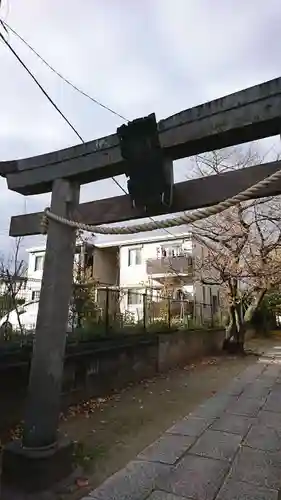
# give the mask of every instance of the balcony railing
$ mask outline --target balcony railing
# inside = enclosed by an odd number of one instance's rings
[[[191,257],[185,256],[179,256],[175,257],[166,258],[168,257],[156,259],[147,259],[147,274],[152,276],[153,275],[161,275],[177,273],[187,275],[193,275],[193,265]]]

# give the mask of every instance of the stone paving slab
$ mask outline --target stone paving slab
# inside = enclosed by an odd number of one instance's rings
[[[210,417],[209,419],[205,418],[195,417],[188,417],[178,422],[167,431],[167,433],[185,436],[198,437],[202,434],[202,432],[214,422],[215,417]]]
[[[212,425],[211,425],[210,429],[218,431],[221,431],[232,434],[237,434],[243,437],[247,434],[251,426],[257,422],[257,419],[238,415],[227,414],[223,414],[220,418],[216,419]]]
[[[228,462],[199,456],[188,455],[182,459],[176,467],[174,467],[170,474],[157,481],[157,487],[161,490],[172,493],[176,495],[188,498],[188,499],[213,500],[215,495],[223,481],[224,478],[229,468]]]
[[[255,382],[255,383],[265,387],[267,387],[270,389],[272,389],[273,386],[277,384],[277,379],[270,377],[262,377],[262,375],[256,379]]]
[[[262,372],[263,377],[271,377],[276,380],[280,375],[280,366],[277,364],[271,363],[273,364],[269,364],[263,372],[263,374]]]
[[[201,405],[197,407],[197,409],[192,412],[189,416],[196,417],[207,418],[207,419],[212,417],[216,418],[222,413],[224,412],[228,405],[237,401],[237,396],[231,395],[221,394],[214,396]]]
[[[235,481],[240,481],[266,488],[275,489],[281,489],[281,454],[270,453],[259,450],[249,448],[245,446],[241,450],[235,459],[230,472],[230,477]]]
[[[222,394],[234,396],[240,396],[243,391],[244,391],[246,386],[244,381],[238,380],[236,381],[234,381],[225,391],[220,394]]]
[[[86,499],[99,500],[235,500],[277,500],[279,488],[281,491],[281,365],[274,360],[281,361],[281,346],[275,353],[274,348],[258,362],[247,368],[242,374],[235,378],[228,388],[210,398],[189,415],[175,424],[159,439],[140,453],[135,461],[131,462],[90,494]]]
[[[161,491],[156,491],[152,493],[146,500],[186,500],[186,497],[179,497],[177,494],[176,496],[172,494]]]
[[[269,396],[270,392],[270,387],[266,386],[264,386],[261,384],[255,381],[247,386],[245,390],[243,392],[243,397],[246,398],[244,397],[251,399],[266,398]]]
[[[281,451],[281,429],[277,430],[278,429],[268,427],[261,424],[257,425],[254,425],[250,430],[244,442],[245,445],[254,448],[265,451],[276,452]]]
[[[98,488],[91,493],[88,498],[92,500],[143,500],[148,496],[150,492],[154,490],[156,485],[156,481],[162,474],[167,475],[169,472],[169,466],[161,464],[157,464],[149,462],[135,461],[129,463],[126,467],[109,478]]]
[[[257,418],[257,422],[262,424],[268,427],[271,427],[277,429],[281,429],[281,413],[272,412],[262,409],[259,413]]]
[[[172,435],[166,434],[157,441],[152,444],[140,453],[137,458],[141,460],[152,462],[156,462],[173,465],[191,446],[194,442],[196,438],[189,436],[184,436]]]
[[[237,378],[245,383],[254,381],[257,377],[264,373],[267,368],[267,365],[263,365],[262,363],[258,364],[255,364],[250,366],[244,370],[242,374],[238,377]]]
[[[278,413],[281,413],[281,395],[271,393],[268,397],[266,402],[264,406],[264,410],[270,411]]]
[[[204,456],[209,458],[213,458],[219,460],[224,460],[231,461],[237,451],[242,439],[241,436],[213,430],[206,430],[203,434],[197,441],[195,445],[190,448],[189,452],[192,454]]]
[[[258,487],[250,484],[240,482],[236,482],[232,480],[228,480],[224,485],[220,491],[219,495],[217,496],[217,500],[278,500],[278,491],[271,489]]]
[[[228,406],[226,411],[229,413],[236,415],[252,417],[256,417],[259,411],[265,402],[265,400],[263,399],[255,399],[243,398],[243,392],[241,396],[235,401]]]

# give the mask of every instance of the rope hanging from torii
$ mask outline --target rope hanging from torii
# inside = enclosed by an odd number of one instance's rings
[[[127,226],[105,227],[88,225],[77,221],[67,219],[51,212],[49,208],[45,209],[41,224],[43,234],[46,234],[48,226],[48,218],[58,223],[63,224],[76,229],[92,233],[111,235],[132,234],[159,229],[171,228],[205,219],[209,217],[220,213],[245,201],[251,200],[260,190],[281,180],[281,169],[279,171],[262,180],[231,198],[211,207],[200,209],[190,213],[185,212],[181,215],[171,219],[167,218],[159,221],[153,221]]]

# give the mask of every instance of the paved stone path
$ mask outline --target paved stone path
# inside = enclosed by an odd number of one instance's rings
[[[147,448],[132,462],[108,479],[83,500],[234,500],[278,500],[278,491],[281,487],[281,347],[276,346],[260,358],[258,362],[245,370],[226,390],[215,395],[182,420],[169,429],[162,437]]]

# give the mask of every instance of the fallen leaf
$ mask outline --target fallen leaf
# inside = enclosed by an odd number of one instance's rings
[[[104,398],[98,398],[97,401],[98,403],[102,403],[106,402],[106,399]]]
[[[81,488],[85,487],[89,485],[89,480],[86,478],[77,478],[76,481],[76,485],[80,488]]]

